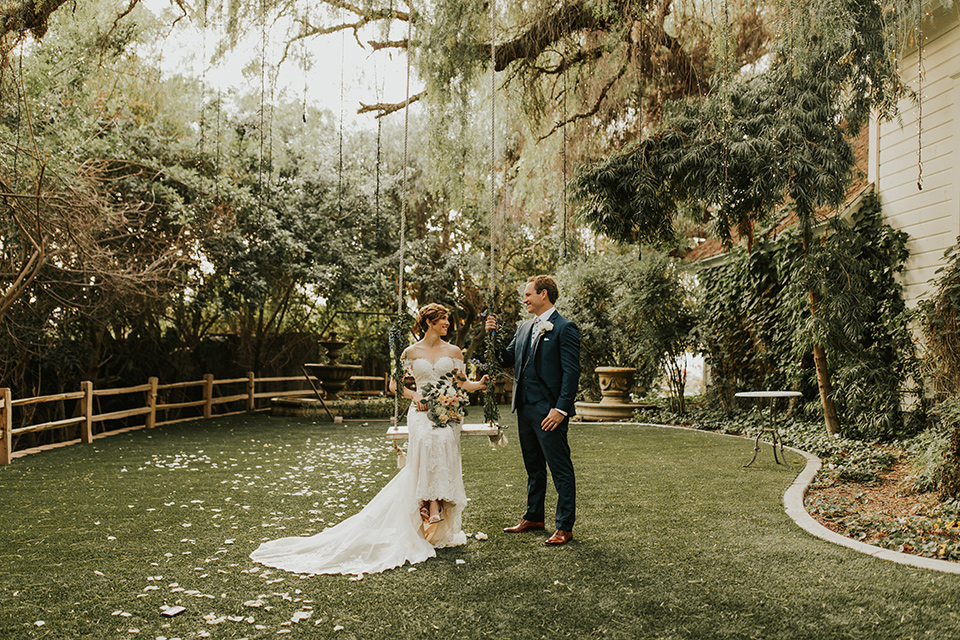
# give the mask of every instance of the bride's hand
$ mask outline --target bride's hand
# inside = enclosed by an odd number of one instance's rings
[[[413,396],[412,401],[416,406],[418,411],[426,411],[428,408],[427,403],[423,397],[418,393]]]

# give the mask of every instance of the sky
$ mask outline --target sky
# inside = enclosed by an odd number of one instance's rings
[[[357,114],[361,102],[368,104],[379,102],[398,103],[406,98],[406,57],[402,52],[372,51],[368,44],[364,50],[354,38],[352,32],[331,34],[305,40],[304,49],[295,46],[294,54],[277,67],[282,57],[284,44],[284,25],[276,25],[266,34],[268,66],[276,72],[276,96],[330,110],[337,118],[342,112],[345,126],[352,128],[376,128],[376,121],[372,113]],[[260,90],[261,80],[256,64],[261,56],[263,38],[261,33],[251,34],[222,60],[216,63],[211,62],[216,41],[222,36],[218,28],[210,29],[206,35],[183,19],[167,31],[167,36],[158,43],[159,50],[155,52],[160,61],[162,72],[167,75],[183,74],[203,78],[212,89],[226,93],[231,89]],[[145,0],[144,6],[169,25],[178,14],[167,0]],[[304,50],[313,61],[312,69],[305,73],[300,63]],[[422,83],[411,75],[410,94],[422,91]],[[363,42],[374,37],[372,33],[360,35]]]

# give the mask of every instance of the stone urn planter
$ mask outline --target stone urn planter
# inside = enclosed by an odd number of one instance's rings
[[[597,367],[594,371],[598,374],[602,398],[599,404],[628,404],[633,386],[633,382],[636,369],[631,367]]]
[[[579,402],[575,403],[577,413],[583,421],[613,421],[631,419],[635,410],[652,407],[652,405],[630,402],[630,394],[633,389],[634,376],[637,370],[631,367],[597,367],[595,371],[599,378],[602,397],[600,403]]]

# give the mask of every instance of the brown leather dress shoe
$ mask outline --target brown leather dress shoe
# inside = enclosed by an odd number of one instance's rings
[[[572,540],[573,538],[572,532],[567,531],[557,530],[550,538],[545,541],[545,544],[550,545],[562,545]]]
[[[521,533],[529,531],[545,530],[545,522],[533,522],[523,519],[521,519],[519,524],[513,527],[504,528],[503,531],[507,533]]]

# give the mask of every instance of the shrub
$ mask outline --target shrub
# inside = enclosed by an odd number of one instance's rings
[[[558,306],[562,314],[577,324],[580,331],[581,351],[581,392],[596,400],[599,396],[599,386],[593,371],[598,366],[636,367],[635,385],[639,388],[648,389],[664,362],[686,344],[686,334],[693,321],[688,318],[687,293],[680,283],[681,274],[678,262],[653,252],[647,252],[639,261],[630,256],[613,254],[593,255],[581,262],[567,265],[558,272],[558,281],[562,294]]]

